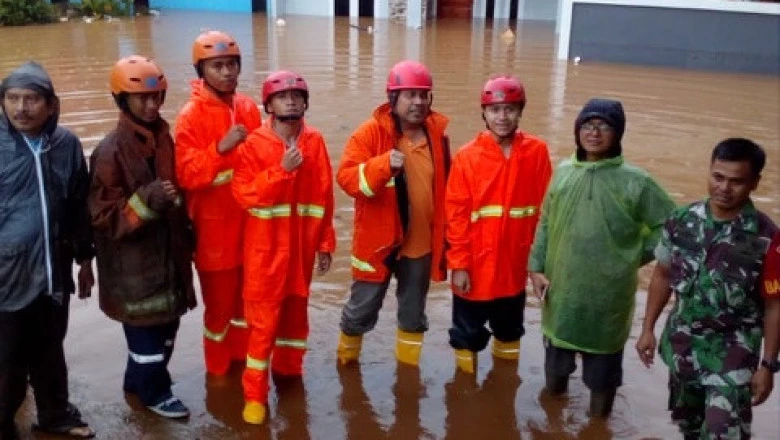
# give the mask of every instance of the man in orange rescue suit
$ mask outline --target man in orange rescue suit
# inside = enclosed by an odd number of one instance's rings
[[[265,111],[271,115],[270,120],[260,128],[252,132],[239,150],[239,160],[232,185],[233,193],[239,205],[250,213],[245,228],[244,257],[244,292],[245,308],[250,334],[243,384],[245,403],[243,418],[247,423],[262,424],[266,418],[269,383],[268,370],[269,366],[277,384],[286,379],[299,380],[303,372],[303,361],[308,333],[308,298],[313,269],[316,263],[317,274],[322,275],[329,270],[335,245],[335,233],[332,225],[334,202],[331,164],[323,137],[316,129],[304,123],[303,116],[308,107],[309,94],[307,84],[301,76],[289,71],[278,71],[269,75],[263,84],[262,98]]]
[[[429,70],[418,62],[406,60],[393,65],[388,76],[386,90],[389,102],[375,109],[372,117],[354,132],[347,143],[337,174],[337,182],[346,193],[355,199],[355,220],[351,261],[354,280],[349,298],[342,311],[341,332],[337,353],[341,365],[358,361],[363,334],[374,329],[392,274],[397,278],[398,320],[396,355],[398,362],[418,366],[424,333],[428,327],[425,306],[430,280],[443,281],[446,277],[446,265],[444,259],[444,197],[450,158],[448,140],[444,133],[448,122],[446,117],[432,110],[432,78]]]
[[[229,184],[232,179],[238,156],[236,147],[244,141],[248,133],[261,126],[261,117],[257,105],[250,97],[236,92],[241,65],[241,56],[238,45],[232,37],[222,32],[211,31],[202,34],[195,40],[192,50],[192,61],[199,78],[191,82],[192,92],[190,99],[179,115],[175,129],[176,169],[180,185],[185,190],[188,212],[193,221],[196,235],[195,265],[198,271],[205,306],[203,337],[205,360],[208,373],[219,376],[226,374],[232,360],[244,362],[248,334],[244,317],[241,290],[242,268],[242,239],[246,214],[233,199]]]
[[[552,173],[552,169],[546,142],[517,128],[526,102],[524,86],[513,76],[498,76],[487,81],[481,93],[482,116],[488,128],[455,154],[446,194],[447,241],[450,246],[447,252],[448,266],[452,269],[453,303],[450,345],[454,348],[458,370],[472,374],[476,371],[477,353],[486,347],[491,334],[484,326],[488,322],[494,336],[492,351],[494,358],[518,362],[520,349],[520,338],[524,334],[523,319],[526,297],[527,272],[526,267],[542,201]]]

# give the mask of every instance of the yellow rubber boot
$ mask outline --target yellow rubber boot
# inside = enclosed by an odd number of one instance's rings
[[[503,342],[493,338],[492,353],[494,357],[501,359],[513,361],[518,361],[520,352],[520,340],[508,342]]]
[[[467,349],[456,349],[455,351],[456,365],[459,370],[465,373],[471,374],[475,374],[477,367],[477,357],[476,353]]]
[[[419,333],[407,332],[399,329],[397,333],[396,357],[399,362],[414,366],[418,366],[423,340],[423,333]]]
[[[260,425],[264,423],[266,416],[266,406],[260,402],[254,401],[247,401],[243,410],[243,418],[245,422],[251,424]]]
[[[342,332],[340,335],[339,342],[337,349],[337,355],[338,361],[342,366],[353,362],[357,362],[359,357],[362,345],[362,335],[352,336],[347,335]]]

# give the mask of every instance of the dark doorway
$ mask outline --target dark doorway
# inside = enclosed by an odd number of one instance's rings
[[[267,0],[252,0],[252,12],[267,12]]]
[[[518,0],[512,0],[510,4],[510,13],[509,17],[511,20],[515,20],[518,18],[519,2]]]
[[[335,16],[350,16],[350,0],[336,0],[335,3],[334,12]]]
[[[374,0],[359,0],[359,16],[364,17],[374,17]]]
[[[487,0],[486,7],[486,13],[485,17],[486,19],[490,19],[494,18],[495,6],[495,0]]]

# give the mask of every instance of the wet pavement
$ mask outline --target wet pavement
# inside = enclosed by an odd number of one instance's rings
[[[361,20],[361,26],[373,25],[373,34],[351,27],[347,18],[286,17],[286,26],[280,28],[262,15],[168,12],[159,17],[86,24],[82,21],[21,28],[0,28],[0,77],[27,59],[39,60],[49,70],[62,101],[61,122],[81,137],[88,153],[116,122],[116,109],[108,91],[108,70],[118,58],[135,52],[155,57],[169,78],[169,89],[163,114],[171,123],[188,96],[188,80],[195,75],[190,63],[190,44],[203,27],[225,30],[235,35],[244,53],[241,89],[258,99],[261,82],[268,71],[283,67],[299,71],[309,83],[312,101],[307,120],[323,131],[335,167],[349,133],[384,99],[384,83],[389,67],[402,58],[419,58],[434,71],[435,108],[451,117],[450,135],[455,149],[483,127],[478,103],[479,89],[491,73],[513,72],[524,81],[529,99],[521,126],[547,140],[555,163],[573,152],[573,119],[590,96],[608,96],[623,100],[628,120],[623,149],[627,160],[650,171],[680,203],[703,196],[710,149],[725,136],[751,137],[765,147],[770,156],[755,201],[776,221],[780,221],[780,124],[780,80],[775,77],[708,73],[618,65],[561,62],[554,59],[554,24],[537,22],[511,23],[517,35],[501,38],[508,22],[437,21],[418,31],[384,21]],[[575,372],[567,398],[552,398],[543,393],[542,350],[536,299],[529,299],[519,372],[493,363],[489,352],[481,353],[477,384],[456,376],[446,333],[450,316],[450,295],[446,285],[434,285],[429,298],[429,327],[419,369],[397,366],[393,356],[395,302],[389,294],[376,330],[366,335],[360,368],[336,369],[335,352],[340,311],[349,283],[349,244],[352,216],[351,201],[338,191],[336,223],[339,246],[331,273],[314,281],[311,298],[309,350],[303,382],[275,383],[282,396],[272,393],[270,421],[263,427],[246,426],[241,420],[240,365],[226,379],[205,378],[201,344],[202,308],[184,317],[171,366],[175,392],[193,411],[187,422],[168,421],[152,415],[133,398],[126,398],[120,389],[127,349],[120,326],[99,312],[96,298],[73,302],[66,348],[70,371],[72,398],[101,438],[134,439],[415,439],[667,439],[679,437],[666,412],[666,369],[660,362],[647,371],[640,363],[632,347],[639,328],[649,270],[643,269],[634,329],[626,349],[624,386],[620,388],[613,414],[606,422],[591,422],[587,416],[588,392]],[[754,439],[780,439],[780,391],[775,390],[769,401],[754,411]],[[18,419],[24,438],[49,438],[29,433],[32,413],[29,402]]]

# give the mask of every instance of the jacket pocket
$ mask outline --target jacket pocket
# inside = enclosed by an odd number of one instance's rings
[[[21,244],[0,244],[0,303],[7,301],[12,295],[14,291],[25,291],[28,279],[25,275],[29,272],[28,257],[28,246]]]

